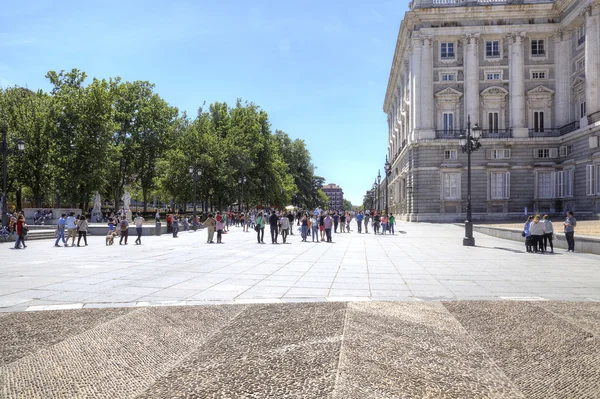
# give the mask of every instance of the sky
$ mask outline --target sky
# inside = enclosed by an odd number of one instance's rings
[[[148,80],[156,85],[155,91],[172,105],[193,116],[205,100],[207,104],[218,101],[234,105],[237,97],[253,102],[268,112],[273,131],[279,129],[306,142],[318,175],[342,187],[346,198],[358,206],[386,160],[387,122],[382,109],[400,22],[408,6],[408,0],[299,0],[95,1],[5,1],[1,9],[0,42],[0,87],[15,85],[47,90],[51,88],[45,76],[48,71],[81,69],[90,77],[107,78],[119,76],[124,80]]]

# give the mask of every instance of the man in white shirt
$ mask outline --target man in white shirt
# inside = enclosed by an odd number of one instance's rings
[[[143,224],[145,220],[138,212],[134,221],[136,228],[137,235],[137,239],[135,240],[135,244],[137,245],[141,245],[141,240]]]
[[[67,236],[65,246],[66,247],[68,246],[68,242],[70,237],[72,237],[72,242],[71,246],[73,247],[75,242],[75,238],[77,234],[76,228],[77,230],[76,220],[72,211],[66,219]]]

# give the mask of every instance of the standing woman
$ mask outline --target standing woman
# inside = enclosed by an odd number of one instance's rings
[[[305,242],[307,241],[307,237],[309,232],[308,221],[307,215],[305,214],[304,213],[300,222],[301,224],[301,233],[302,241]]]
[[[324,213],[321,213],[320,217],[319,215],[319,228],[321,237],[321,241],[325,241],[324,234],[325,236],[325,232],[324,221],[325,217]]]
[[[16,235],[17,235],[14,248],[16,249],[20,249],[22,243],[24,250],[27,246],[25,244],[25,236],[27,229],[24,216],[21,212],[16,218],[15,229]]]
[[[216,224],[217,236],[217,243],[222,243],[222,237],[223,231],[225,228],[225,222],[223,217],[220,217],[219,212],[217,214]]]
[[[544,251],[547,251],[547,245],[549,241],[551,251],[549,252],[553,253],[553,234],[554,232],[552,223],[549,218],[549,214],[548,216],[547,214],[543,216],[543,222],[545,226],[545,233],[543,239],[543,245]]]
[[[262,211],[260,211],[255,221],[256,224],[255,229],[257,233],[257,240],[259,244],[263,243],[264,245],[264,232],[266,221]]]
[[[532,238],[530,234],[530,226],[533,220],[533,216],[529,216],[527,221],[525,222],[524,226],[523,235],[525,239],[526,250],[528,253],[533,252],[532,247]]]
[[[312,236],[312,241],[314,242],[316,236],[316,241],[319,242],[319,228],[318,217],[313,214],[311,217],[310,221]]]
[[[544,227],[544,223],[540,222],[540,215],[536,214],[529,228],[532,239],[533,248],[535,253],[544,253],[543,244],[543,239],[545,232]]]
[[[387,226],[387,216],[384,214],[382,214],[381,219],[381,234],[384,235],[386,234]]]
[[[84,240],[85,246],[87,246],[87,239],[88,223],[86,218],[85,215],[81,215],[78,222],[78,240],[77,245],[79,248],[81,239],[83,236]]]

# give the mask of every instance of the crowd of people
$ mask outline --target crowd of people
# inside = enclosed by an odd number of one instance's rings
[[[554,235],[554,227],[549,217],[547,214],[542,217],[538,214],[529,216],[525,223],[522,235],[525,239],[526,252],[531,253],[544,253],[548,251],[548,246],[550,246],[550,253],[554,253],[553,241]],[[574,252],[574,228],[576,225],[576,219],[573,217],[573,213],[569,211],[563,224],[565,236],[568,246],[567,252]]]

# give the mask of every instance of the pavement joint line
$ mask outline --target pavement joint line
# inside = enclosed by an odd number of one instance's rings
[[[341,367],[344,350],[344,345],[347,328],[349,321],[348,316],[350,304],[346,302],[345,309],[344,320],[344,324],[340,341],[339,352],[337,364],[337,368],[336,375],[332,392],[334,397],[336,397],[335,393],[338,392],[338,384],[341,372]]]
[[[521,398],[525,398],[525,396],[520,389],[512,379],[507,376],[505,371],[489,354],[479,343],[475,338],[452,312],[442,303],[442,307],[448,312],[460,327],[465,335],[470,338],[474,346],[478,348],[481,353],[491,362],[504,377],[513,387],[515,391],[521,393]]]

